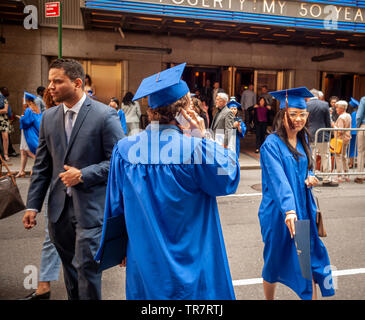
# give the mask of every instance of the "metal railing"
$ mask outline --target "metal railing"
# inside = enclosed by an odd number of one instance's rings
[[[331,152],[330,149],[330,141],[326,142],[328,145],[327,151],[328,155],[327,157],[329,172],[322,172],[322,165],[318,171],[315,167],[314,172],[316,176],[336,176],[365,175],[365,168],[358,168],[357,160],[358,152],[358,134],[354,135],[351,135],[351,139],[349,143],[348,143],[345,157],[347,162],[349,161],[350,149],[351,140],[355,138],[354,146],[355,154],[354,154],[352,167],[347,171],[337,171],[337,159],[342,158],[341,153]],[[320,133],[322,133],[322,140],[324,140],[325,133],[328,132],[330,137],[329,136],[329,140],[334,139],[334,145],[337,146],[338,140],[342,139],[335,134],[333,138],[332,133],[338,132],[340,131],[344,133],[349,132],[365,132],[365,128],[320,128],[315,132],[314,147],[312,151],[314,156],[314,165],[316,168],[316,156],[319,155],[319,151],[317,147],[319,142],[318,139]]]

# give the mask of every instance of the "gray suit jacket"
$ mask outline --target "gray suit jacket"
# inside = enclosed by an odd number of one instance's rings
[[[322,101],[318,99],[308,100],[307,104],[309,115],[308,119],[309,125],[309,129],[311,136],[311,142],[314,142],[315,134],[316,131],[321,128],[331,128],[330,114],[329,110],[329,106],[328,102]],[[318,142],[328,142],[330,135],[328,131],[324,135],[324,141],[323,138],[323,133],[318,135]]]
[[[77,221],[83,229],[102,225],[103,220],[105,196],[111,155],[115,143],[124,136],[119,117],[114,109],[87,97],[80,110],[73,128],[69,143],[67,146],[64,125],[64,113],[62,104],[45,111],[42,117],[39,136],[39,145],[37,149],[31,182],[28,193],[27,208],[33,208],[41,211],[42,206],[48,187],[50,187],[48,206],[48,212],[49,220],[54,223],[58,220],[64,207],[66,195],[66,187],[60,179],[59,174],[65,171],[63,167],[67,164],[81,170],[84,183],[80,183],[71,188],[72,199]]]
[[[214,137],[216,137],[216,134],[223,133],[223,129],[224,131],[224,145],[228,147],[229,138],[229,134],[233,134],[232,130],[233,128],[234,120],[234,116],[233,114],[227,106],[226,106],[217,112],[213,120],[211,125],[211,129],[214,133]]]

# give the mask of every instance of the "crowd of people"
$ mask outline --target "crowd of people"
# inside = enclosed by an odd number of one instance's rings
[[[365,96],[358,102],[353,98],[348,102],[331,97],[331,109],[318,90],[309,91],[303,87],[268,93],[265,86],[258,101],[251,85],[243,92],[240,103],[225,93],[217,81],[210,91],[203,87],[202,92],[212,92],[209,97],[196,92],[191,94],[186,82],[181,79],[186,64],[176,66],[144,79],[135,94],[127,91],[121,103],[113,96],[108,106],[97,101],[95,87],[79,63],[71,59],[58,59],[50,64],[48,88],[37,91],[39,97],[25,91],[23,115],[18,116],[21,126],[21,168],[17,177],[23,177],[27,156],[35,158],[23,221],[24,227],[31,230],[36,224],[36,217],[46,202],[46,235],[42,250],[41,273],[38,289],[24,299],[50,299],[50,282],[57,279],[62,262],[68,299],[101,299],[101,271],[118,264],[126,267],[126,299],[235,299],[217,204],[216,197],[235,193],[240,180],[239,143],[246,131],[255,128],[262,171],[262,199],[259,211],[259,219],[264,245],[263,289],[266,299],[273,299],[277,281],[287,285],[303,299],[317,299],[316,284],[324,297],[334,295],[334,289],[323,284],[331,276],[329,256],[316,228],[316,205],[310,189],[319,183],[314,174],[316,163],[312,150],[319,150],[322,171],[331,172],[329,146],[330,134],[325,132],[313,146],[314,133],[320,128],[351,128],[355,119],[357,128],[365,128]],[[302,275],[293,238],[295,234],[295,221],[309,219],[312,245],[310,279],[305,279]],[[345,130],[336,133],[334,138],[343,140],[342,149],[336,162],[339,173],[348,170],[346,155],[352,134]],[[9,103],[3,93],[0,97],[0,114],[3,148],[8,150],[8,119]],[[358,169],[364,168],[365,131],[357,134]],[[141,109],[138,100],[144,97],[148,98],[147,116],[150,123],[144,130],[140,130]],[[349,180],[346,175],[333,181],[330,177],[323,177],[323,186]],[[272,119],[274,98],[280,103],[279,110]],[[359,109],[355,115],[346,113],[348,104]],[[267,126],[271,120],[273,133],[267,137]],[[122,139],[132,134],[134,139]],[[232,145],[232,133],[236,142]]]

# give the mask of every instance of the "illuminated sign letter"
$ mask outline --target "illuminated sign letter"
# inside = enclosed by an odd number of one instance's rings
[[[268,6],[270,5],[268,5],[266,0],[264,0],[264,8],[263,6],[264,12],[266,12],[270,13],[272,10],[272,13],[275,13],[275,0],[272,0],[270,7]]]
[[[222,4],[222,0],[214,0],[214,9],[216,7],[216,3],[218,2],[220,6],[220,8],[223,8]]]
[[[364,20],[362,14],[361,9],[359,8],[356,13],[354,19],[355,22],[357,18],[360,17],[360,18],[363,23]]]

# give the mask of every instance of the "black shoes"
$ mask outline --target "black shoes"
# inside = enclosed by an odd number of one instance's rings
[[[47,292],[39,295],[34,292],[30,294],[24,298],[18,299],[16,300],[49,300],[50,298],[50,291]]]
[[[323,181],[322,186],[329,187],[335,187],[339,186],[339,184],[331,181],[329,182],[324,182]]]

